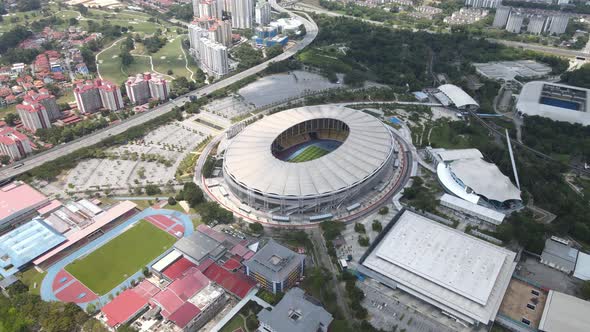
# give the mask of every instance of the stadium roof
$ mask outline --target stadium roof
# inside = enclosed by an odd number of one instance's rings
[[[12,218],[25,211],[39,208],[50,201],[45,195],[44,195],[27,184],[20,182],[14,182],[0,188],[0,226]]]
[[[42,219],[33,219],[33,220],[5,234],[0,237],[0,274],[6,276],[14,274],[18,268],[29,262],[45,252],[65,241],[65,237],[45,223]]]
[[[261,310],[258,314],[258,319],[266,325],[271,327],[274,331],[289,332],[309,332],[326,331],[333,319],[332,315],[322,307],[311,302],[307,299],[303,290],[299,288],[291,288],[284,296],[279,303],[270,310]]]
[[[242,263],[250,269],[250,271],[255,272],[263,276],[268,280],[278,282],[285,280],[290,273],[301,265],[305,258],[305,256],[297,253],[279,244],[272,239],[270,239],[267,244],[248,260]]]
[[[438,89],[446,95],[452,102],[456,107],[461,108],[467,106],[471,106],[471,105],[479,107],[479,104],[470,96],[464,91],[460,88],[454,85],[450,84],[445,84],[438,87]]]
[[[344,107],[328,106],[313,106],[293,109],[274,114],[264,118],[247,127],[235,137],[226,150],[224,160],[224,169],[235,181],[250,189],[270,194],[285,196],[321,195],[345,189],[360,182],[371,176],[380,169],[393,152],[393,136],[383,123],[371,115]],[[345,123],[349,128],[349,134],[345,141],[337,149],[326,155],[308,162],[294,163],[280,160],[272,154],[271,145],[280,134],[291,127],[308,120],[324,118],[336,119]]]
[[[148,303],[147,299],[146,299],[130,289],[127,289],[102,308],[101,310],[106,317],[108,325],[113,328],[125,323],[138,314],[141,310],[145,308]]]
[[[566,121],[572,123],[579,123],[583,125],[590,125],[590,96],[589,94],[590,90],[583,88],[548,82],[540,81],[533,81],[525,84],[520,92],[516,106],[518,111],[524,114],[533,116],[535,115],[548,118],[557,121]],[[564,108],[543,104],[540,103],[541,94],[545,85],[565,88],[583,91],[587,94],[586,99],[585,112],[571,110]]]
[[[587,254],[583,252],[579,252],[573,276],[579,279],[584,280],[590,280],[590,255]]]
[[[573,332],[585,332],[590,331],[590,302],[562,293],[550,290],[546,302],[541,321],[538,329],[547,332],[560,332],[564,331]]]
[[[479,150],[472,148],[467,149],[453,149],[449,150],[445,149],[432,149],[439,156],[441,160],[447,162],[462,159],[481,159],[484,157]]]
[[[462,182],[476,193],[485,197],[491,200],[502,202],[509,200],[520,200],[520,190],[512,184],[509,178],[502,173],[495,164],[489,163],[481,159],[465,159],[455,161],[451,163],[451,170]]]
[[[517,254],[443,225],[411,211],[402,210],[386,228],[386,233],[383,238],[372,246],[361,263],[361,271],[387,284],[391,284],[470,323],[478,321],[486,324],[490,321],[494,320],[516,265],[514,259]]]

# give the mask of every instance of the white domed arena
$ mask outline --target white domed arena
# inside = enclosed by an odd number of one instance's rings
[[[268,116],[247,127],[233,139],[226,149],[223,164],[223,175],[229,189],[245,204],[251,207],[269,212],[274,215],[309,214],[325,213],[357,204],[359,197],[365,195],[386,183],[396,157],[395,139],[389,129],[378,119],[366,113],[348,108],[328,105],[290,109]]]

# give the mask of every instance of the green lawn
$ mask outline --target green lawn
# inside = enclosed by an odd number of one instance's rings
[[[147,264],[167,249],[171,247],[176,240],[173,236],[161,230],[147,221],[140,221],[139,223],[85,257],[75,261],[66,267],[66,270],[94,292],[101,295],[105,294],[133,274],[140,270]]]
[[[323,156],[329,153],[330,152],[326,150],[316,146],[309,146],[298,155],[296,157],[289,160],[291,162],[304,162],[313,160]]]
[[[185,36],[181,36],[168,43],[157,52],[152,55],[154,67],[159,72],[166,75],[170,68],[173,72],[172,76],[176,78],[182,76],[190,79],[190,72],[187,71],[185,65],[185,59],[181,46],[182,40],[187,38]],[[191,68],[190,63],[189,66],[193,72],[196,72],[196,68]]]
[[[36,295],[40,295],[40,291],[41,283],[47,272],[39,273],[35,268],[31,268],[19,274],[20,280],[29,288],[29,292]]]
[[[220,329],[220,332],[232,332],[240,328],[244,331],[246,331],[245,324],[244,320],[240,314],[236,314],[229,322]]]

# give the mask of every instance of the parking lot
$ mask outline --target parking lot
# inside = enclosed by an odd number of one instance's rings
[[[542,287],[572,295],[576,294],[581,283],[581,280],[576,279],[562,272],[540,263],[538,258],[524,254],[517,267],[516,274],[534,283],[541,285]]]
[[[388,331],[396,331],[439,332],[464,331],[471,330],[443,315],[438,309],[414,299],[398,290],[390,289],[371,280],[366,280],[363,282],[357,282],[357,286],[365,292],[365,297],[361,303],[368,311],[369,315],[369,321],[374,327]]]
[[[74,168],[68,172],[64,182],[65,190],[79,192],[89,190],[127,190],[132,187],[154,184],[162,185],[174,180],[175,173],[178,165],[187,154],[195,149],[197,145],[211,135],[210,131],[202,128],[198,125],[193,125],[191,118],[180,122],[176,122],[162,126],[146,134],[143,138],[118,147],[106,150],[104,158],[95,158],[82,161]]]
[[[236,95],[212,101],[204,107],[206,111],[213,114],[218,115],[226,119],[231,119],[238,116],[254,111],[255,109],[254,105],[245,102],[244,98]]]

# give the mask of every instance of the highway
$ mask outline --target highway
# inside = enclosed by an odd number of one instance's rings
[[[535,51],[564,57],[583,57],[587,58],[590,57],[590,53],[584,50],[572,50],[534,44],[532,44],[505,40],[501,40],[488,38],[487,40],[491,42],[502,44],[508,46],[517,48],[521,48]]]
[[[49,150],[19,161],[24,165],[18,168],[6,167],[0,171],[0,180],[2,180],[19,175],[39,166],[80,149],[86,147],[96,144],[112,136],[123,133],[133,127],[140,125],[169,112],[175,107],[190,101],[190,96],[196,96],[199,98],[209,94],[217,90],[225,88],[247,77],[261,72],[267,68],[271,63],[288,59],[306,47],[314,40],[318,33],[318,28],[313,20],[309,20],[294,14],[292,14],[302,21],[306,29],[306,34],[303,39],[280,55],[258,65],[226,78],[186,94],[146,112],[135,115],[120,123],[103,129],[65,144],[59,145]],[[273,10],[289,12],[278,5],[275,0],[270,1]]]

